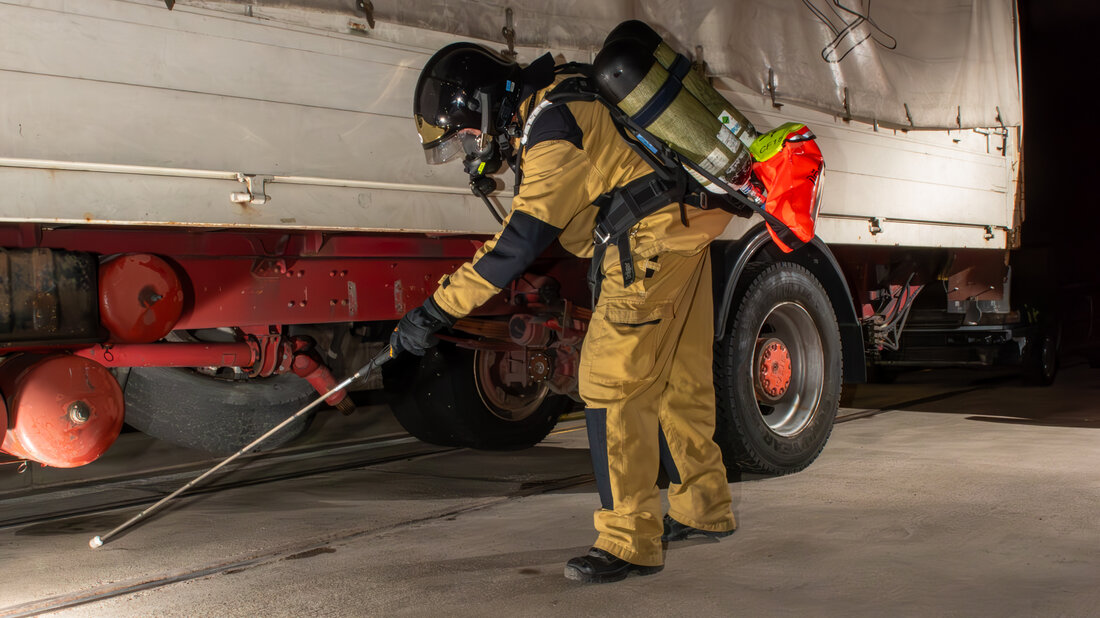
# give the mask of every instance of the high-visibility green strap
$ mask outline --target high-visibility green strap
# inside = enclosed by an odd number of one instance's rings
[[[765,161],[779,153],[788,136],[792,133],[799,131],[806,126],[801,123],[785,123],[769,132],[759,135],[748,148],[756,161]]]

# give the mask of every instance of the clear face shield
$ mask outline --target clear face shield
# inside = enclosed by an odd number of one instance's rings
[[[415,120],[428,164],[437,165],[456,158],[460,155],[475,159],[482,159],[492,152],[492,140],[490,118],[491,109],[489,94],[478,91],[476,98],[467,99],[454,85],[437,82],[429,82],[425,87],[424,97],[428,102],[425,106],[432,109],[439,107],[439,101],[449,101],[448,105],[464,110],[465,123],[457,125],[466,127],[454,132],[456,120],[452,117],[440,116],[435,122],[417,114]],[[480,115],[480,129],[471,127],[471,121]]]
[[[457,158],[471,156],[477,157],[488,153],[491,149],[491,136],[473,129],[465,129],[446,137],[425,143],[424,152],[427,163],[433,165],[438,165]]]

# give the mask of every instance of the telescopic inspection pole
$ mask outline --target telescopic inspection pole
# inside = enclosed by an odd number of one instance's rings
[[[317,406],[326,399],[358,379],[366,377],[376,368],[393,358],[392,349],[387,345],[382,352],[352,375],[253,441],[212,468],[117,527],[102,535],[97,535],[89,541],[89,546],[93,549],[99,548],[112,537],[156,511],[168,502],[195,486],[241,456],[257,447],[267,439]]]

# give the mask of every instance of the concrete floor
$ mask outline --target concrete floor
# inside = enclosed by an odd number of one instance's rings
[[[64,610],[64,616],[145,615],[173,616],[544,615],[637,615],[1086,616],[1100,613],[1100,375],[1080,365],[1066,369],[1050,389],[1025,388],[1016,380],[978,372],[930,372],[905,375],[893,386],[861,386],[845,411],[886,411],[838,425],[821,458],[803,473],[781,478],[752,478],[731,485],[740,531],[721,541],[675,543],[668,549],[664,573],[603,586],[575,584],[561,577],[563,562],[585,551],[593,539],[591,515],[598,502],[591,483],[521,498],[549,481],[582,477],[590,472],[582,428],[574,421],[537,448],[509,454],[464,451],[193,497],[93,553],[86,542],[132,515],[127,511],[0,531],[0,610],[49,596],[126,585],[176,575],[183,581]],[[234,567],[203,578],[194,572],[225,563]]]

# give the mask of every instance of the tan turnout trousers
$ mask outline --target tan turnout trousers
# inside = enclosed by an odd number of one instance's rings
[[[689,256],[669,252],[635,264],[640,279],[624,290],[616,249],[610,247],[604,261],[605,270],[600,297],[583,345],[580,372],[580,394],[586,403],[590,446],[602,504],[594,519],[599,536],[594,546],[638,565],[663,565],[661,503],[656,481],[663,458],[669,478],[669,514],[680,523],[707,531],[727,531],[736,528],[721,452],[713,439],[715,423],[715,403],[712,368],[713,318],[709,251],[705,249]]]

